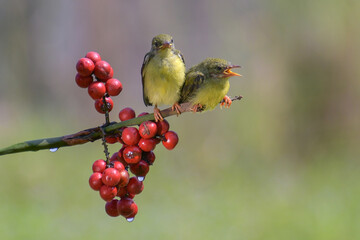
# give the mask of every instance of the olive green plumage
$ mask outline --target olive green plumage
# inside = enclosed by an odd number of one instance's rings
[[[202,106],[202,111],[210,110],[214,109],[226,95],[229,89],[230,85],[228,80],[232,76],[242,76],[238,74],[231,71],[232,68],[240,67],[241,66],[233,65],[227,61],[222,59],[214,58],[207,58],[202,62],[190,68],[186,73],[185,78],[185,82],[181,90],[181,97],[180,102],[190,102],[194,105],[198,104]]]
[[[152,105],[158,106],[163,104],[172,105],[178,102],[180,97],[180,91],[185,79],[185,64],[184,59],[180,51],[176,50],[174,46],[173,39],[169,34],[160,34],[160,35],[153,37],[151,49],[145,56],[141,70],[142,77],[143,95],[144,104],[147,106]]]

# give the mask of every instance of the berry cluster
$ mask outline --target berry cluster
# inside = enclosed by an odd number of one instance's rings
[[[169,123],[165,120],[157,122],[149,121],[144,121],[138,127],[124,127],[104,136],[103,141],[106,155],[108,156],[106,144],[122,143],[121,149],[113,154],[110,158],[105,160],[101,159],[96,160],[92,166],[92,174],[89,179],[89,184],[92,189],[99,192],[101,198],[106,201],[105,208],[106,213],[110,216],[115,217],[120,215],[126,218],[129,222],[133,221],[138,211],[138,207],[134,201],[134,197],[142,192],[144,187],[143,181],[155,159],[154,149],[161,141],[164,147],[170,150],[174,148],[178,142],[178,137],[176,133],[169,130]],[[98,112],[103,113],[110,112],[113,107],[113,102],[109,96],[117,96],[122,90],[122,85],[120,81],[113,78],[113,70],[107,62],[101,60],[100,55],[95,52],[88,52],[86,56],[78,61],[76,67],[78,73],[75,78],[77,85],[83,88],[88,88],[88,93],[95,101],[95,107]],[[121,110],[119,114],[119,120],[125,121],[136,117],[135,111],[128,107]],[[144,112],[138,115],[137,117],[149,114]],[[95,82],[92,75],[95,75],[96,80]],[[103,104],[105,99],[106,106]]]
[[[108,163],[104,160],[100,159],[95,161],[92,167],[93,173],[89,179],[89,184],[92,189],[99,192],[102,199],[106,201],[105,210],[108,215],[114,217],[121,215],[131,222],[137,213],[138,207],[134,201],[134,197],[142,192],[144,187],[143,181],[148,173],[151,165],[155,162],[155,155],[153,151],[158,143],[162,142],[164,147],[170,150],[174,148],[178,142],[178,137],[176,133],[169,130],[169,123],[165,120],[156,123],[152,121],[146,121],[140,124],[139,128],[133,127],[124,127],[118,133],[111,135],[105,137],[106,142],[110,144],[120,142],[122,145],[121,149],[113,154]],[[119,115],[120,121],[125,121],[135,117],[134,109],[126,108],[120,111]],[[137,116],[141,116],[149,113],[142,113]],[[131,177],[129,172],[135,176]],[[116,199],[117,196],[121,199]]]
[[[94,52],[88,52],[84,58],[80,58],[76,64],[77,74],[75,78],[76,83],[79,87],[88,89],[88,93],[91,98],[95,100],[95,109],[100,113],[105,114],[107,109],[108,113],[113,109],[113,101],[109,96],[115,96],[119,95],[122,90],[122,83],[117,79],[113,78],[113,69],[109,63],[101,59],[100,53]],[[105,107],[104,101],[107,103]],[[94,79],[93,74],[95,77],[95,82]]]

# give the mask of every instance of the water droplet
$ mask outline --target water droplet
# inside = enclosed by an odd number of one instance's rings
[[[129,217],[131,218],[127,218],[125,219],[129,222],[132,222],[134,219],[134,217]]]
[[[50,148],[49,151],[52,152],[56,152],[59,148]]]
[[[137,176],[137,178],[140,182],[144,181],[144,178],[146,177],[142,176]]]

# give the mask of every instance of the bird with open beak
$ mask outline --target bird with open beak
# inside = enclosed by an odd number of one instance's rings
[[[233,68],[239,68],[240,66],[231,64],[231,63],[225,60],[217,58],[208,58],[200,63],[192,67],[186,72],[184,85],[181,90],[181,96],[180,103],[186,102],[190,102],[193,104],[192,111],[196,112],[200,110],[202,111],[213,110],[221,101],[221,106],[230,107],[232,100],[226,95],[230,87],[229,78],[235,76],[241,76],[241,75],[232,71]]]

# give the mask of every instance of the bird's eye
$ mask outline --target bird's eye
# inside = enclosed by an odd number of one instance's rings
[[[171,41],[172,44],[174,42],[172,38]]]
[[[222,69],[222,67],[218,66],[217,65],[216,70],[221,71]]]
[[[161,46],[161,43],[159,42],[155,42],[155,47],[157,47],[157,48]]]

